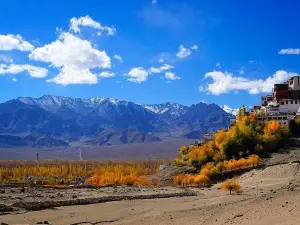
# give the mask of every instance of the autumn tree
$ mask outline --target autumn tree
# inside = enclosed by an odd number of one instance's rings
[[[228,180],[221,184],[221,190],[228,190],[230,192],[230,196],[232,192],[233,191],[237,193],[240,193],[241,191],[241,187],[239,181],[235,179],[230,179],[232,180]]]

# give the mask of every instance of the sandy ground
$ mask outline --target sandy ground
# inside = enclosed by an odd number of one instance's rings
[[[132,187],[121,186],[117,187],[106,187],[97,189],[85,188],[58,189],[37,187],[33,187],[29,189],[27,186],[25,189],[25,193],[20,193],[21,187],[12,188],[8,188],[0,187],[0,204],[10,205],[17,202],[22,201],[30,202],[41,201],[58,201],[65,200],[76,199],[97,198],[107,196],[124,196],[128,195],[132,196],[139,195],[167,194],[174,193],[179,193],[184,192],[184,189],[173,187],[149,187],[145,188],[139,187]]]
[[[296,225],[300,224],[300,165],[298,161],[300,150],[298,153],[291,156],[280,154],[276,155],[271,160],[269,166],[263,169],[254,169],[244,174],[238,178],[243,189],[243,193],[238,195],[229,195],[229,193],[219,190],[220,183],[212,187],[200,189],[194,188],[192,190],[197,192],[198,196],[176,198],[160,199],[138,200],[111,202],[89,205],[84,205],[60,207],[53,209],[6,215],[0,216],[0,221],[9,224],[36,224],[42,221],[47,221],[51,224],[59,225],[84,224],[141,225],[170,225],[185,224],[192,225],[197,224],[210,225],[229,224],[262,225]]]
[[[297,163],[290,163],[267,167],[266,169],[257,170],[253,170],[241,176],[239,179],[243,188],[243,193],[238,195],[229,195],[229,193],[221,191],[218,184],[209,189],[192,189],[198,192],[198,196],[177,198],[126,201],[112,202],[90,205],[61,207],[53,209],[10,215],[6,215],[0,216],[0,222],[4,222],[8,224],[35,224],[41,221],[47,221],[51,224],[59,225],[74,224],[155,224],[167,225],[172,224],[242,224],[249,225],[268,224],[272,225],[287,224],[300,224],[300,181],[300,165]]]

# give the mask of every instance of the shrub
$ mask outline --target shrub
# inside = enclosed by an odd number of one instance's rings
[[[235,193],[240,193],[241,191],[241,187],[239,181],[235,179],[230,179],[232,180],[228,180],[221,184],[221,190],[229,190],[229,191],[231,195],[232,191],[237,192]]]

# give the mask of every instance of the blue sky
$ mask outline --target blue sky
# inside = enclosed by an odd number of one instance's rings
[[[139,0],[81,1],[37,1],[5,0],[1,2],[0,17],[0,102],[21,96],[39,97],[46,94],[88,98],[98,96],[112,97],[147,104],[166,102],[176,102],[188,105],[202,100],[209,103],[224,104],[234,108],[244,104],[248,105],[259,104],[261,95],[270,92],[274,83],[283,81],[300,73],[300,13],[299,15],[300,3],[291,0],[281,1],[240,1],[234,0],[229,2],[224,0],[214,1]]]

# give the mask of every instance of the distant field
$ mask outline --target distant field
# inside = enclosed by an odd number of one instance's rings
[[[41,161],[46,159],[51,160],[55,159],[64,160],[131,160],[154,159],[170,159],[174,158],[178,154],[178,150],[181,146],[190,144],[194,142],[194,140],[189,139],[171,139],[159,142],[147,143],[131,144],[114,146],[96,147],[76,147],[44,148],[0,148],[0,160],[35,160],[37,152]]]

